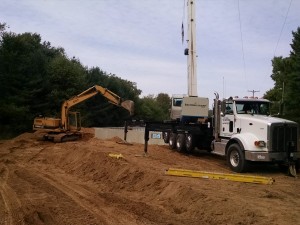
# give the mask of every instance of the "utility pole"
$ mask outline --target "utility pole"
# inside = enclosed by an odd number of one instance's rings
[[[257,92],[261,92],[258,90],[259,91],[254,90],[250,91],[252,90],[248,90],[248,92],[252,92],[252,96],[254,99],[254,93]]]

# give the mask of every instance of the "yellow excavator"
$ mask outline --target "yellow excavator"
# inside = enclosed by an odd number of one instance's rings
[[[72,112],[68,110],[72,107],[98,94],[100,94],[106,98],[110,103],[120,107],[122,107],[129,111],[130,115],[132,115],[134,111],[134,102],[130,100],[123,101],[118,95],[105,88],[98,85],[92,87],[73,97],[63,103],[61,109],[61,118],[39,117],[35,117],[33,125],[33,130],[40,131],[40,140],[48,140],[56,142],[62,142],[76,140],[82,137],[80,112]]]

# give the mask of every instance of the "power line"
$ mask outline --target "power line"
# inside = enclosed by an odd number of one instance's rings
[[[274,58],[275,56],[279,42],[281,38],[283,31],[283,30],[285,26],[286,22],[289,12],[291,5],[293,0],[291,0],[286,14],[283,25],[282,26],[278,40],[276,46],[274,50]]]
[[[281,29],[276,45],[273,53],[273,57],[274,59],[279,43],[281,38],[286,22],[291,6],[293,0],[290,0],[290,1],[287,12],[286,13],[284,21],[282,26]],[[261,83],[264,83],[266,78],[268,75],[269,74],[266,74],[263,79],[263,82]]]

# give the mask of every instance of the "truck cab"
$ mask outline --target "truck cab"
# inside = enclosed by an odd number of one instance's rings
[[[232,97],[221,101],[215,101],[215,123],[214,130],[215,138],[212,144],[212,153],[225,156],[229,165],[233,171],[242,172],[246,170],[249,161],[273,162],[291,164],[300,159],[299,145],[298,141],[299,137],[299,131],[298,124],[292,121],[287,120],[270,116],[269,111],[271,102],[265,99]]]
[[[172,120],[180,120],[181,115],[182,111],[182,104],[183,98],[187,95],[179,94],[173,94],[171,100],[170,118]]]
[[[264,99],[234,98],[230,98],[222,102],[221,121],[221,125],[220,136],[226,137],[230,137],[234,134],[240,133],[242,128],[249,120],[251,121],[255,118],[260,118],[264,120],[270,115],[269,111],[270,107],[270,101]]]

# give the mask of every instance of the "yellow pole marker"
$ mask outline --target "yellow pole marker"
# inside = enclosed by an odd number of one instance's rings
[[[212,179],[227,180],[241,182],[249,183],[262,184],[272,184],[276,181],[273,178],[258,176],[245,175],[235,174],[218,173],[214,172],[208,172],[191,170],[179,169],[170,168],[165,171],[166,176],[167,175],[176,176],[188,177],[199,178]]]
[[[111,153],[110,152],[109,157],[120,159],[118,158],[124,158],[122,154],[121,153],[119,154],[115,154]]]

